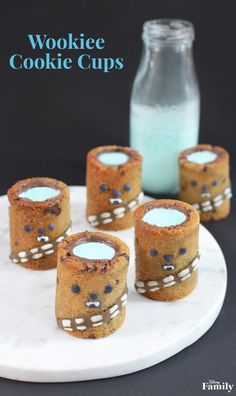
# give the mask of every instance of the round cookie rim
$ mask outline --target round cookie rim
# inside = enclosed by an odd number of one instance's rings
[[[32,178],[28,178],[20,180],[13,184],[8,190],[7,194],[9,201],[11,205],[18,204],[26,204],[36,206],[36,205],[43,206],[47,205],[48,203],[53,202],[60,200],[64,197],[64,191],[69,188],[65,183],[59,180],[51,178],[43,177],[34,177]],[[33,201],[27,198],[19,197],[19,194],[29,189],[35,187],[49,187],[59,191],[59,193],[56,197],[49,198],[43,201]]]
[[[73,234],[66,238],[66,240],[69,246],[68,245],[68,250],[70,254],[70,258],[72,255],[76,260],[76,262],[80,262],[87,263],[85,262],[96,263],[102,263],[111,262],[115,261],[117,257],[120,257],[121,249],[120,244],[119,246],[118,242],[112,240],[108,234],[100,232],[93,232],[87,231],[79,233]],[[77,246],[79,245],[78,240],[82,243],[91,242],[99,242],[104,243],[109,246],[113,248],[115,252],[114,257],[110,259],[90,259],[76,255],[73,253],[73,249]],[[120,240],[121,242],[127,246],[124,241]],[[111,236],[116,239],[118,238],[113,236]],[[77,235],[82,235],[80,236]]]
[[[182,201],[176,200],[165,199],[161,199],[159,200],[154,200],[146,202],[138,207],[135,212],[135,221],[141,221],[148,227],[158,230],[181,229],[181,228],[186,226],[191,221],[192,213],[196,213],[197,216],[199,216],[197,211],[195,208],[188,204]],[[144,221],[143,218],[146,213],[153,209],[158,208],[172,208],[178,210],[184,214],[185,216],[186,214],[186,219],[181,223],[176,225],[168,226],[163,226],[153,225]],[[162,202],[165,201],[164,203]]]
[[[126,146],[110,145],[106,145],[108,146],[98,146],[92,149],[88,152],[88,157],[90,161],[94,161],[102,167],[111,169],[111,170],[115,169],[116,170],[122,167],[126,167],[135,164],[133,163],[138,163],[143,160],[143,158],[141,154],[136,150],[130,147]],[[98,156],[103,153],[110,153],[113,152],[120,152],[128,155],[129,159],[124,163],[119,165],[109,165],[103,164],[100,160],[99,162]]]
[[[188,164],[195,167],[202,168],[209,166],[209,167],[216,163],[218,163],[225,159],[227,160],[229,157],[227,150],[220,146],[215,146],[208,144],[200,144],[186,149],[182,151],[179,155],[179,160],[181,164],[184,160],[184,165]],[[193,153],[201,151],[207,151],[205,150],[212,152],[218,156],[212,161],[200,164],[195,162],[189,161],[187,156]]]

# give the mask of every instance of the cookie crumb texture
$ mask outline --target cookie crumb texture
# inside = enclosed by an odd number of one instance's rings
[[[80,338],[88,339],[86,338],[95,339],[100,338],[110,335],[115,331],[124,323],[126,314],[127,292],[127,274],[129,259],[129,249],[127,245],[118,238],[101,232],[84,232],[72,235],[60,243],[58,250],[57,281],[56,296],[56,318],[58,326],[70,335]],[[114,248],[115,254],[113,258],[108,260],[104,259],[99,260],[82,258],[73,254],[74,247],[81,243],[86,243],[86,241],[104,243]]]
[[[57,263],[57,238],[62,239],[66,232],[69,228],[71,223],[69,196],[69,188],[62,182],[54,179],[37,177],[22,180],[17,182],[8,190],[9,208],[10,232],[10,241],[11,257],[13,262],[26,268],[37,270],[45,270],[56,267]],[[57,196],[40,202],[18,197],[20,193],[34,187],[49,187],[61,191]]]
[[[142,157],[138,152],[128,147],[112,146],[104,146],[92,149],[87,156],[86,182],[87,188],[87,204],[86,215],[89,223],[93,226],[103,230],[119,230],[128,228],[133,226],[133,215],[134,211],[142,200],[142,195],[141,191]],[[110,166],[99,161],[99,155],[105,153],[121,153],[128,156],[128,161],[122,164]]]
[[[230,212],[231,187],[230,178],[229,155],[227,151],[221,147],[205,144],[201,144],[180,152],[179,161],[180,185],[180,199],[193,205],[199,212],[201,222],[207,222],[213,220],[221,220],[228,216]],[[217,154],[217,158],[211,162],[200,164],[189,161],[187,156],[193,153],[205,150]]]
[[[196,263],[198,259],[199,239],[199,216],[197,212],[191,205],[177,200],[162,199],[145,203],[138,208],[135,213],[135,243],[136,265],[136,277],[135,286],[137,291],[144,296],[153,300],[166,301],[172,301],[180,299],[191,293],[197,285],[198,277],[198,271],[196,266],[193,272],[189,271],[190,267]],[[162,207],[180,210],[186,214],[186,220],[182,223],[175,226],[160,227],[146,223],[142,220],[144,215],[151,209]]]

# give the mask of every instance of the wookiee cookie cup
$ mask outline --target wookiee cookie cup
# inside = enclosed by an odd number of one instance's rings
[[[44,270],[56,267],[57,263],[56,253],[58,244],[70,233],[71,219],[70,214],[69,191],[68,187],[62,182],[51,178],[41,178],[37,177],[19,181],[12,186],[8,191],[8,197],[10,204],[9,210],[10,228],[10,243],[11,251],[10,258],[15,263],[34,270]]]
[[[145,203],[138,208],[135,212],[135,243],[136,265],[136,278],[135,287],[138,292],[146,297],[154,300],[169,301],[180,299],[191,293],[197,284],[198,272],[197,268],[199,256],[198,250],[199,230],[199,217],[198,213],[191,205],[177,200],[162,199]]]
[[[70,334],[79,338],[99,338],[107,336],[119,328],[123,323],[125,319],[127,298],[127,274],[129,259],[129,248],[123,241],[111,235],[99,232],[84,232],[72,235],[60,243],[58,250],[57,281],[56,298],[56,318],[59,327]]]
[[[133,211],[142,201],[143,195],[141,188],[142,156],[137,152],[128,147],[110,146],[98,147],[90,151],[87,156],[87,172],[86,176],[87,194],[87,203],[86,216],[91,226],[106,230],[120,230],[133,226]]]
[[[230,210],[231,186],[229,172],[229,155],[226,150],[220,147],[205,144],[201,144],[188,149],[180,153],[179,160],[180,186],[180,199],[189,203],[195,207],[199,211],[201,221],[219,220],[224,218],[229,214]]]

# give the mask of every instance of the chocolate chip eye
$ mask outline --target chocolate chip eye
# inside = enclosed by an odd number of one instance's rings
[[[191,180],[191,184],[193,187],[197,186],[197,182],[193,180],[192,182]]]
[[[52,224],[52,223],[48,225],[48,229],[51,231],[53,231],[55,228],[55,224]]]
[[[157,249],[153,248],[152,249],[151,248],[149,252],[150,256],[154,257],[158,255],[156,254],[158,254]]]
[[[100,184],[99,188],[101,192],[105,192],[108,191],[108,186],[105,184]]]
[[[71,291],[76,294],[80,292],[80,286],[76,284],[73,284],[71,287]]]
[[[112,287],[110,284],[106,286],[104,292],[106,294],[107,294],[111,293],[113,288]]]
[[[164,255],[163,257],[165,261],[169,263],[170,262],[173,260],[173,255]]]
[[[184,255],[186,253],[187,249],[183,247],[182,246],[179,250],[179,255]]]
[[[33,229],[31,225],[27,224],[24,226],[25,233],[26,232],[31,232]]]
[[[130,191],[131,189],[131,185],[128,183],[127,182],[124,186],[124,190],[126,191]]]
[[[213,186],[217,186],[219,184],[219,180],[217,179],[215,179],[212,183]]]

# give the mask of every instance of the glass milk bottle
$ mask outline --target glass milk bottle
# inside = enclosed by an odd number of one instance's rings
[[[199,90],[192,53],[192,44],[194,37],[194,27],[189,21],[160,19],[144,22],[142,39],[143,37],[144,45],[142,58],[133,86],[131,99],[130,120],[130,146],[141,152],[144,158],[143,169],[143,186],[144,190],[151,193],[168,194],[176,194],[178,190],[178,153],[186,148],[196,145],[198,140],[200,109],[200,99]]]

